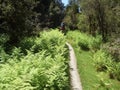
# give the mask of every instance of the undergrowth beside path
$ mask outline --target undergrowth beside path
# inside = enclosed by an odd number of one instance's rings
[[[106,59],[109,60],[106,55],[105,58],[103,54],[103,57],[102,57],[96,56],[96,60],[94,60],[95,58],[96,52],[100,50],[101,46],[100,48],[101,41],[100,36],[96,37],[94,37],[87,35],[81,33],[77,31],[71,31],[67,33],[67,37],[68,41],[73,47],[74,48],[77,60],[78,67],[81,80],[82,84],[83,90],[119,90],[120,88],[120,82],[118,80],[114,79],[110,79],[109,74],[109,72],[107,71],[100,71],[102,72],[97,71],[96,65],[98,65],[95,63],[98,58],[101,62],[102,60],[100,59],[104,58],[106,61]],[[84,49],[83,47],[84,45]],[[99,64],[101,63],[97,63]],[[105,64],[104,62],[103,64]]]
[[[97,76],[95,75],[97,74],[93,65],[91,56],[92,54],[93,53],[86,51],[82,51],[80,52],[75,48],[74,47],[77,59],[78,67],[81,78],[82,83],[83,87],[83,90],[89,90],[89,89],[91,90],[95,90],[95,85],[97,84],[98,80]]]
[[[95,67],[94,64],[93,60],[92,56],[93,58],[93,53],[90,51],[82,51],[84,50],[78,51],[78,49],[74,47],[76,55],[78,65],[79,73],[81,78],[83,89],[84,90],[119,90],[120,88],[120,82],[116,80],[110,79],[109,78],[108,73],[104,72],[106,73],[102,72],[97,72]]]
[[[0,90],[69,90],[69,83],[68,64],[68,51],[65,44],[66,40],[64,35],[60,32],[57,30],[53,30],[46,32],[46,31],[41,33],[39,36],[40,37],[34,37],[26,38],[19,43],[18,47],[13,47],[9,53],[9,54],[4,51],[4,45],[1,45],[0,48]],[[4,44],[4,42],[1,43]]]

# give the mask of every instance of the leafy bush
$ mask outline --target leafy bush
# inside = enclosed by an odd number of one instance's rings
[[[73,41],[71,42],[75,42],[75,44],[79,46],[83,49],[86,50],[99,48],[102,41],[101,36],[93,37],[84,33],[83,33],[76,31],[69,31],[67,34],[67,38],[71,40]]]
[[[108,51],[114,58],[116,62],[120,62],[120,39],[118,39],[120,38],[116,39],[108,43],[104,44],[104,46],[102,48]]]
[[[77,24],[78,29],[84,32],[87,32],[89,29],[89,25],[87,21],[87,16],[82,13],[81,14],[80,13],[78,17],[79,19],[79,20]]]
[[[4,34],[0,34],[0,46],[3,46],[9,39],[9,37],[8,36]]]
[[[110,54],[107,54],[109,53],[102,50],[98,50],[94,55],[93,58],[95,65],[95,66],[98,72],[99,71],[105,71],[109,73],[110,78],[120,80],[120,62],[115,62],[115,61]]]
[[[48,32],[44,31],[41,35],[40,33],[40,39],[39,36],[37,39],[36,37],[35,43],[36,43],[32,48],[31,50],[34,52],[43,51],[41,50],[46,50],[47,52],[46,53],[47,55],[51,55],[53,58],[56,54],[57,53],[61,53],[61,56],[65,51],[66,50],[65,47],[64,49],[66,40],[64,35],[65,34],[63,34],[57,30],[52,30]]]
[[[35,44],[36,46],[35,39],[36,41],[36,37],[30,37],[28,38],[29,37],[25,38],[22,40],[21,41],[18,46],[20,47],[22,52],[26,55],[27,54],[27,50],[30,50]]]
[[[62,53],[66,50],[62,50],[65,45],[66,40],[64,34],[58,31],[58,29],[54,30],[54,29],[49,30],[51,31],[45,31],[40,33],[39,37],[35,37],[25,38],[20,42],[19,46],[22,50],[22,51],[25,55],[27,52],[25,51],[29,50],[35,53],[36,53],[43,50],[44,52],[44,50],[48,51],[46,53],[49,55],[53,55],[53,56],[57,53]]]
[[[109,70],[109,75],[111,79],[116,79],[120,81],[120,62],[116,63],[117,62],[112,62],[110,66],[108,72]]]
[[[20,60],[20,57],[21,59],[24,55],[22,52],[20,46],[19,48],[15,47],[14,47],[11,52],[13,53],[10,54],[10,58],[17,58],[15,59]]]
[[[95,66],[97,70],[98,71],[106,71],[108,69],[112,62],[112,57],[104,51],[102,50],[98,50],[98,51],[94,53],[93,58],[94,64],[95,62]]]
[[[5,50],[4,45],[9,39],[8,35],[4,34],[0,34],[0,63],[2,63],[6,62],[9,57],[9,55],[5,52],[4,48]]]
[[[0,47],[0,63],[3,63],[7,61],[10,56],[7,54],[6,53],[4,50],[4,49],[1,45]]]

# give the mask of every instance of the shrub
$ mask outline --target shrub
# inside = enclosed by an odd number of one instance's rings
[[[5,46],[5,44],[9,39],[8,35],[4,34],[0,34],[0,63],[2,63],[6,62],[9,57],[9,56],[5,51],[4,44]]]
[[[67,38],[71,40],[73,43],[74,41],[76,45],[79,46],[84,50],[85,50],[94,49],[92,50],[99,48],[102,41],[101,36],[93,37],[87,34],[79,32],[80,31],[69,31],[67,34]]]
[[[36,37],[26,37],[22,40],[21,41],[18,46],[19,47],[20,47],[22,52],[26,55],[27,54],[27,50],[30,50],[35,44],[36,46],[35,39],[36,41]]]
[[[95,62],[95,66],[97,70],[98,71],[104,71],[108,70],[108,69],[112,62],[112,57],[104,51],[102,50],[98,50],[98,51],[94,53],[93,58],[94,64]]]
[[[0,64],[6,62],[10,56],[5,52],[3,47],[1,45],[0,48]]]
[[[53,56],[57,53],[62,53],[66,50],[65,45],[66,40],[64,34],[60,32],[56,29],[57,30],[51,29],[52,30],[48,31],[41,32],[39,36],[41,37],[35,37],[25,38],[20,42],[19,46],[24,54],[28,53],[27,52],[27,50],[29,50],[33,52],[33,53],[37,53],[37,52],[46,50],[46,54],[48,55],[52,55]]]
[[[2,34],[0,34],[0,46],[3,46],[9,39],[8,35]]]
[[[99,71],[104,71],[108,72],[109,75],[111,79],[115,79],[120,80],[120,62],[115,62],[115,61],[110,54],[107,54],[109,53],[102,50],[98,50],[94,55],[93,58],[95,66],[98,72]]]
[[[118,39],[120,38],[116,39],[113,41],[105,44],[102,48],[108,51],[114,58],[116,62],[120,62],[120,39]]]
[[[89,25],[87,21],[85,20],[87,20],[87,16],[81,13],[81,15],[80,13],[78,19],[79,17],[79,21],[77,25],[78,29],[84,32],[88,31],[89,29]]]
[[[109,70],[109,75],[111,79],[116,79],[120,81],[120,62],[116,63],[117,62],[112,62],[112,64],[110,66],[108,72]]]
[[[65,34],[63,34],[57,30],[52,30],[48,32],[44,31],[44,32],[40,34],[40,38],[36,38],[35,43],[36,43],[34,46],[33,45],[31,50],[34,52],[43,51],[41,50],[46,50],[46,54],[49,55],[51,55],[53,58],[56,54],[57,53],[61,53],[61,56],[65,51],[66,50],[65,47],[64,49],[66,40],[64,35]]]

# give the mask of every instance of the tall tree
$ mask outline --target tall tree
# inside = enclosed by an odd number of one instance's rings
[[[60,25],[61,22],[64,15],[63,10],[64,10],[64,6],[62,2],[60,1],[62,0],[55,0],[51,2],[49,9],[49,18],[51,22],[50,28],[51,27],[58,27],[56,26]]]
[[[64,9],[64,6],[61,0],[40,0],[40,1],[35,9],[35,11],[37,11],[39,13],[38,18],[39,26],[43,28],[45,27],[49,27],[53,28],[58,26],[60,23],[63,17],[63,13],[62,13]]]
[[[8,34],[10,36],[10,40],[9,43],[14,43],[19,41],[22,37],[27,35],[31,33],[33,30],[32,17],[36,14],[32,11],[33,9],[36,4],[35,0],[0,0],[0,13],[1,11],[0,17],[0,21],[1,21],[0,25],[1,29],[0,27],[0,32],[4,32]]]
[[[66,22],[67,26],[71,29],[77,29],[78,18],[77,18],[79,11],[79,6],[77,2],[77,0],[69,0],[68,6],[66,7],[65,14],[64,22]]]
[[[102,35],[103,39],[103,41],[106,41],[108,34],[110,34],[111,31],[111,34],[113,30],[114,32],[117,28],[118,31],[119,27],[119,24],[118,26],[119,20],[119,19],[118,15],[114,14],[119,12],[117,11],[118,9],[115,11],[113,10],[117,7],[115,6],[119,7],[120,1],[118,0],[115,1],[111,0],[79,0],[80,2],[81,7],[82,9],[82,13],[83,13],[87,16],[87,20],[89,23],[89,27],[90,33],[95,34],[96,32],[96,31]],[[115,20],[117,21],[114,21]]]
[[[0,32],[3,33],[7,33],[10,37],[10,43],[14,43],[18,41],[23,37],[27,35],[30,35],[34,30],[35,32],[36,27],[40,28],[49,27],[54,28],[61,24],[60,23],[63,17],[63,13],[64,6],[61,0],[0,0]]]

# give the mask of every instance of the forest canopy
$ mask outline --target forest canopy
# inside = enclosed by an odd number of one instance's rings
[[[49,28],[53,28],[57,27],[60,23],[62,19],[63,15],[63,11],[64,7],[63,3],[59,0],[0,0],[0,33],[7,33],[10,37],[11,43],[19,41],[20,39],[21,38],[25,36],[30,35],[34,32],[36,32],[37,29],[42,28],[48,27]]]

